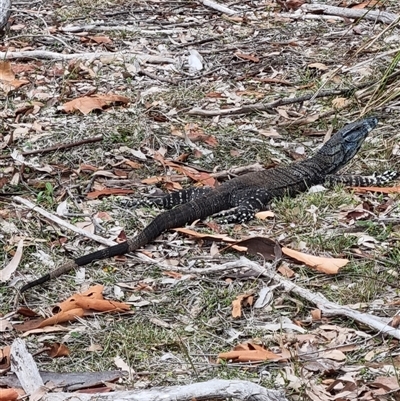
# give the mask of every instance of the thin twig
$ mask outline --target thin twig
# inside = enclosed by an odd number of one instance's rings
[[[49,212],[41,208],[28,200],[18,196],[14,196],[13,200],[28,207],[30,209],[35,211],[49,220],[55,223],[60,226],[68,229],[74,232],[91,239],[97,242],[106,246],[112,246],[116,244],[116,242],[91,233],[85,230],[73,225],[69,223]]]
[[[174,80],[166,77],[162,77],[147,71],[145,69],[141,69],[138,73],[146,76],[152,79],[157,80],[161,82],[165,82],[173,85],[177,85],[178,84],[177,81]]]
[[[118,58],[123,58],[129,60],[136,59],[140,62],[147,63],[167,63],[172,64],[176,61],[170,57],[166,57],[155,55],[151,55],[140,53],[135,53],[130,51],[108,52],[99,52],[77,53],[67,54],[41,50],[34,50],[32,51],[25,51],[15,52],[11,51],[7,52],[0,52],[0,59],[4,60],[15,59],[46,59],[60,61],[65,61],[73,59],[85,59],[92,60],[99,59],[104,57],[117,59]]]
[[[179,28],[177,29],[169,29],[161,30],[157,29],[151,30],[144,30],[139,27],[135,26],[105,26],[93,24],[88,25],[62,27],[58,30],[62,32],[74,33],[92,31],[113,31],[134,32],[145,35],[159,35],[163,34],[167,35],[181,33],[185,31],[185,30]]]
[[[215,116],[221,116],[242,114],[246,114],[254,112],[269,111],[279,106],[300,103],[307,101],[311,99],[323,97],[336,96],[352,92],[372,85],[376,83],[376,81],[368,82],[352,88],[337,89],[322,91],[316,95],[313,93],[306,94],[298,97],[290,98],[282,98],[270,103],[256,103],[235,108],[225,109],[208,110],[199,108],[194,108],[188,111],[188,115],[197,115],[210,117]]]
[[[83,140],[71,143],[63,144],[58,144],[51,146],[47,148],[34,150],[30,151],[26,151],[21,153],[22,156],[27,156],[52,152],[79,146],[84,144],[97,142],[102,141],[103,137],[102,136],[98,136],[96,137],[88,138]],[[2,155],[1,154],[0,159],[5,159],[12,158],[12,157],[11,153],[7,155]]]

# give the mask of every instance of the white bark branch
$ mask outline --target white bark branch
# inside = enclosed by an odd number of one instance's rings
[[[254,270],[259,274],[268,278],[274,280],[282,285],[286,291],[294,293],[314,304],[321,310],[323,315],[328,316],[344,316],[366,325],[382,334],[386,334],[397,339],[400,339],[400,330],[391,326],[381,318],[367,313],[362,313],[345,306],[339,305],[326,299],[322,294],[314,293],[301,287],[290,281],[289,281],[278,275],[274,271],[270,271],[242,256],[240,259],[234,262],[229,262],[224,265],[225,269],[234,267],[238,268],[246,266]],[[191,272],[188,268],[187,272]]]
[[[201,3],[205,6],[216,10],[220,12],[228,15],[232,15],[237,14],[237,12],[233,10],[229,9],[229,8],[214,1],[210,0],[200,0]]]
[[[33,359],[32,355],[28,351],[24,341],[18,338],[12,343],[10,355],[11,357],[11,371],[15,373],[23,389],[27,394],[31,394],[40,389],[40,387],[44,384],[43,382],[36,364]]]
[[[59,61],[64,61],[74,59],[88,59],[90,60],[102,58],[121,58],[128,61],[135,59],[142,63],[152,63],[156,64],[165,63],[173,64],[176,61],[172,58],[152,55],[128,52],[117,52],[113,53],[109,52],[89,53],[80,53],[66,54],[40,50],[36,50],[32,51],[10,52],[0,52],[0,59],[47,59]]]
[[[122,391],[101,394],[57,393],[48,394],[43,397],[41,401],[63,401],[67,400],[82,401],[164,401],[187,401],[192,400],[223,399],[232,398],[245,401],[249,400],[256,401],[287,401],[287,399],[281,392],[274,390],[270,390],[251,382],[242,380],[222,380],[216,379],[211,381],[189,384],[189,385],[165,387],[158,387],[146,390]]]
[[[92,234],[85,230],[75,226],[65,221],[51,213],[43,209],[30,201],[18,196],[14,196],[13,199],[15,201],[26,206],[31,209],[60,226],[66,228],[70,230],[93,240],[97,242],[106,246],[112,246],[118,244],[111,240],[102,237],[95,234]]]
[[[338,7],[321,4],[303,4],[300,9],[310,13],[321,13],[327,15],[332,15],[341,17],[345,18],[356,19],[362,18],[362,19],[382,22],[388,24],[392,23],[399,19],[398,15],[393,13],[382,11],[348,8]]]
[[[7,23],[10,15],[11,7],[11,0],[0,0],[0,30],[4,28],[4,27]]]

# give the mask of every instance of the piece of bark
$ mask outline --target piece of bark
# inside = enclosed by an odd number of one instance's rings
[[[288,401],[281,391],[271,390],[249,381],[239,380],[223,380],[216,379],[208,381],[179,386],[159,387],[143,390],[125,391],[121,391],[106,393],[88,394],[74,393],[53,393],[44,395],[41,401],[64,401],[68,400],[81,401],[179,401],[217,399],[222,400],[229,398],[234,398],[235,400],[252,401]]]
[[[0,30],[2,30],[6,25],[8,21],[10,15],[11,9],[11,0],[0,0]]]
[[[33,359],[32,355],[28,351],[24,341],[18,338],[12,343],[10,355],[11,367],[11,371],[15,373],[25,393],[30,394],[34,393],[40,389],[44,384],[40,375],[36,364]]]
[[[332,15],[352,19],[360,19],[369,20],[382,22],[388,24],[392,23],[398,20],[399,16],[396,14],[384,11],[367,10],[363,9],[348,8],[332,6],[321,4],[303,4],[300,9],[307,12],[316,14],[321,13],[327,15]]]

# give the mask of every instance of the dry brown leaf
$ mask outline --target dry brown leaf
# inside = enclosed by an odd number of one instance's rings
[[[253,54],[247,54],[239,52],[235,52],[234,54],[239,58],[245,60],[251,61],[257,63],[260,61],[259,57]]]
[[[142,164],[141,164],[137,162],[126,159],[125,161],[124,159],[124,163],[126,164],[133,169],[138,169],[142,167]]]
[[[337,361],[342,361],[346,360],[346,357],[344,353],[340,350],[334,349],[336,350],[331,350],[323,352],[321,353],[322,358],[325,358]]]
[[[264,220],[268,218],[271,218],[275,216],[273,212],[271,211],[263,211],[255,214],[255,217],[258,219]]]
[[[376,387],[381,388],[387,391],[391,391],[399,389],[399,384],[397,376],[393,376],[389,377],[385,376],[377,377],[372,383],[368,383],[372,386]]]
[[[392,320],[391,320],[389,324],[391,327],[398,328],[400,325],[400,317],[399,315],[395,315],[397,316],[394,316]]]
[[[305,0],[288,0],[284,2],[285,6],[294,11],[295,11],[301,7],[305,2]]]
[[[220,92],[210,92],[205,95],[205,96],[211,98],[224,98],[227,96],[225,95]]]
[[[44,344],[45,347],[50,349],[46,350],[46,351],[48,355],[52,358],[55,358],[64,356],[68,356],[70,355],[70,351],[66,345],[61,343],[55,342],[56,343],[48,344]]]
[[[308,65],[309,68],[313,68],[323,71],[325,71],[329,69],[330,68],[326,66],[326,65],[322,63],[316,62],[317,63],[312,63]]]
[[[232,300],[232,317],[235,318],[241,317],[241,313],[242,303],[244,307],[245,306],[250,306],[252,305],[254,300],[253,293],[248,293],[246,294],[242,294],[238,296],[237,297],[233,302]]]
[[[8,61],[0,61],[0,87],[6,94],[13,90],[18,88],[30,82],[26,80],[21,80],[15,79],[15,76],[13,70],[12,72],[11,63]]]
[[[92,111],[98,109],[102,110],[104,108],[111,105],[113,103],[119,103],[126,104],[130,102],[129,98],[124,96],[112,94],[103,95],[99,94],[100,95],[88,96],[74,99],[64,104],[62,108],[65,112],[70,113],[76,111],[80,111],[86,115]]]
[[[172,278],[176,279],[180,279],[182,278],[182,274],[174,271],[165,271],[164,270],[163,275],[165,275]]]
[[[88,36],[87,38],[99,44],[105,43],[106,44],[111,44],[113,43],[111,39],[107,36]]]
[[[172,230],[174,231],[191,236],[198,239],[216,240],[221,241],[234,243],[237,242],[236,240],[227,236],[223,234],[204,234],[196,232],[196,231],[185,228],[176,228]]]
[[[282,251],[285,255],[302,262],[314,269],[320,272],[328,274],[337,274],[340,268],[345,266],[350,261],[347,259],[333,258],[319,257],[307,254],[284,247],[283,246]]]
[[[54,307],[52,311],[55,315],[45,319],[38,319],[26,322],[19,325],[14,325],[15,330],[26,331],[66,322],[76,320],[76,317],[81,317],[93,314],[93,311],[107,312],[126,311],[130,309],[130,306],[124,303],[103,299],[102,290],[103,292],[104,286],[99,285],[88,288],[88,290],[80,294],[76,294],[69,298],[65,301]]]
[[[336,98],[332,100],[332,106],[337,109],[341,109],[345,107],[351,103],[351,101],[346,98],[340,97],[336,97]]]
[[[122,195],[131,194],[135,192],[133,190],[118,188],[104,188],[106,189],[98,190],[87,193],[87,198],[92,199],[96,199],[102,196],[115,195]]]
[[[397,187],[349,187],[353,190],[359,193],[365,193],[370,191],[373,192],[378,192],[388,194],[396,193],[400,193],[400,186],[395,186]]]
[[[10,352],[11,348],[10,346],[6,346],[2,349],[0,349],[0,370],[4,370],[9,368],[10,366]]]
[[[313,321],[320,321],[322,317],[322,313],[320,309],[315,309],[311,311],[312,322]]]
[[[13,401],[18,399],[19,395],[16,389],[12,388],[8,388],[10,389],[0,389],[0,401]]]
[[[42,328],[46,326],[52,325],[56,325],[62,323],[76,320],[77,317],[82,317],[85,315],[85,311],[81,308],[77,308],[66,311],[58,313],[55,315],[43,320],[43,321],[39,322],[36,328]]]
[[[283,276],[289,278],[291,278],[295,276],[295,272],[291,269],[290,268],[289,266],[285,264],[281,264],[278,268],[277,271]]]
[[[367,0],[363,2],[358,4],[353,5],[349,8],[356,9],[372,8],[375,6],[380,4],[381,0]]]
[[[75,302],[77,306],[85,310],[92,310],[100,312],[120,312],[129,310],[130,306],[124,303],[110,300],[100,299],[94,299],[76,294],[74,297]]]
[[[233,351],[218,354],[218,359],[230,360],[233,362],[247,362],[251,361],[256,362],[261,362],[267,360],[286,360],[288,357],[288,355],[278,354],[270,351],[259,345],[251,343],[243,343],[235,347]]]

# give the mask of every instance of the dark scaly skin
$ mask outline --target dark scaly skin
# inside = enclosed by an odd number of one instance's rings
[[[327,179],[333,182],[353,182],[359,185],[370,185],[372,182],[363,178],[342,180],[335,179],[333,175],[353,158],[358,151],[370,131],[376,127],[378,120],[374,117],[350,123],[330,138],[313,157],[300,162],[259,172],[252,172],[228,181],[214,189],[196,190],[186,190],[181,194],[175,194],[167,195],[164,201],[157,202],[163,206],[170,207],[174,204],[180,204],[174,208],[161,213],[151,222],[135,237],[123,243],[88,254],[68,262],[38,279],[28,283],[21,288],[21,292],[58,277],[76,267],[86,265],[94,261],[132,252],[151,242],[166,230],[183,226],[212,215],[228,216],[225,221],[239,223],[253,218],[255,213],[266,208],[271,200],[285,195],[294,196],[298,193],[306,190],[311,186],[324,183]]]

